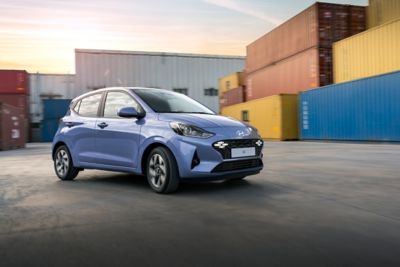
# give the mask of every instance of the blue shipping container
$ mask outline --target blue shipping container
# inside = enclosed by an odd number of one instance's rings
[[[50,119],[46,120],[43,120],[40,127],[41,137],[41,142],[52,142],[55,135],[58,129],[59,121],[59,119]]]
[[[68,109],[69,105],[71,101],[70,99],[45,99],[47,100],[43,100],[43,118],[44,120],[51,119],[58,119],[63,117],[66,113]]]
[[[300,120],[300,138],[304,140],[344,140],[367,141],[400,141],[400,71],[339,84],[331,85],[308,91],[302,92],[299,98]]]

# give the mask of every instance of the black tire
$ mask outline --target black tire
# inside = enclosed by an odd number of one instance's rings
[[[178,188],[180,180],[177,164],[175,158],[171,152],[167,149],[163,147],[157,147],[152,150],[149,155],[147,159],[146,170],[146,174],[148,182],[150,186],[155,192],[160,193],[166,194],[175,192]]]
[[[56,174],[59,178],[60,179],[64,181],[68,180],[72,180],[78,175],[79,171],[80,170],[74,167],[71,155],[68,149],[65,145],[61,145],[63,146],[58,147],[54,155],[54,169],[56,173]]]

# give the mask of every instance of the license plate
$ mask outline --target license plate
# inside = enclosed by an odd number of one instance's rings
[[[231,157],[233,158],[244,157],[255,156],[256,154],[255,147],[248,147],[246,148],[235,148],[231,149]]]

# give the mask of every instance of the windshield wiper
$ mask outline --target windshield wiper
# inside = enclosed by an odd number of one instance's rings
[[[172,113],[187,114],[201,114],[214,115],[216,114],[205,112],[192,112],[176,111],[160,111],[157,113]]]
[[[214,115],[216,114],[205,112],[184,112],[187,113],[200,114]]]

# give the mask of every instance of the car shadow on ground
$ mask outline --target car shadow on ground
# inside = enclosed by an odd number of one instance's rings
[[[249,177],[243,180],[232,180],[210,181],[190,181],[186,180],[182,181],[177,192],[173,195],[185,196],[192,195],[220,193],[237,194],[237,193],[244,194],[277,194],[281,189],[271,185],[261,184],[257,182],[257,177]],[[91,174],[77,179],[73,181],[80,184],[92,185],[111,186],[115,188],[138,190],[151,192],[152,191],[145,176],[137,176],[130,174],[108,173],[96,175]]]
[[[101,184],[109,186],[122,187],[149,188],[146,177],[142,176],[138,176],[130,174],[120,173],[103,173],[99,175],[91,175],[84,177],[78,177],[73,182],[92,184]]]

